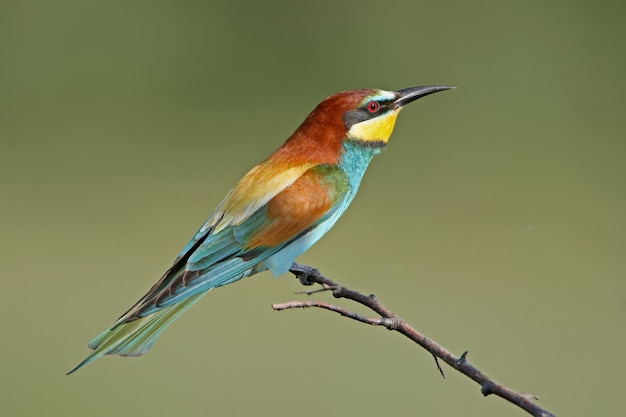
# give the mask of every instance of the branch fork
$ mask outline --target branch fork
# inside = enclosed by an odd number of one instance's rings
[[[322,274],[318,269],[308,266],[294,263],[290,270],[302,285],[309,286],[319,284],[322,288],[301,292],[309,296],[320,292],[331,291],[334,298],[345,298],[356,302],[368,308],[381,317],[369,317],[326,302],[311,300],[276,303],[272,305],[273,309],[279,311],[297,308],[319,308],[335,312],[345,317],[367,324],[375,326],[382,326],[391,331],[397,331],[416,343],[433,355],[438,370],[445,379],[445,374],[439,359],[476,382],[481,386],[481,393],[485,396],[493,394],[514,404],[536,417],[555,417],[552,413],[538,406],[535,402],[538,398],[530,394],[517,392],[498,383],[484,374],[467,361],[467,350],[458,358],[442,346],[419,332],[381,303],[373,294],[365,295],[357,291],[349,289],[333,281]]]

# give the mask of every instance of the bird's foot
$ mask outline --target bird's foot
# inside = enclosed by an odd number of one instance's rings
[[[312,277],[320,274],[319,270],[315,268],[309,266],[293,263],[289,271],[297,277],[302,285],[309,286],[314,284],[315,282]]]

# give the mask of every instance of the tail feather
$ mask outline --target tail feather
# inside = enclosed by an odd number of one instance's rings
[[[195,295],[181,302],[162,309],[148,316],[131,321],[118,323],[93,339],[88,345],[93,351],[89,356],[73,369],[66,374],[69,375],[93,361],[105,355],[138,356],[145,354],[169,324],[177,318],[203,296],[207,291]]]

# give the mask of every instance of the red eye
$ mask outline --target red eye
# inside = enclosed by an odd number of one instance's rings
[[[372,101],[367,104],[367,108],[370,113],[374,113],[379,110],[379,103],[375,101]]]

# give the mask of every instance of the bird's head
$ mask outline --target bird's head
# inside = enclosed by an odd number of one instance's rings
[[[395,91],[389,91],[374,89],[351,90],[338,93],[327,98],[314,109],[289,139],[279,153],[288,153],[296,159],[333,163],[338,161],[345,141],[352,141],[368,147],[383,148],[387,143],[392,133],[398,113],[407,104],[427,95],[453,88],[449,86],[418,86]]]
[[[427,95],[453,88],[448,86],[425,86],[407,88],[396,91],[374,90],[350,90],[335,94],[322,101],[307,117],[286,142],[270,159],[289,161],[296,164],[307,163],[338,163],[345,142],[350,141],[373,148],[383,148],[388,142],[399,113],[403,106]]]
[[[407,104],[427,95],[452,88],[448,86],[421,86],[395,91],[371,90],[347,92],[356,99],[356,105],[344,112],[342,116],[346,131],[346,139],[361,142],[366,146],[379,147],[385,147],[392,133],[398,113]]]

